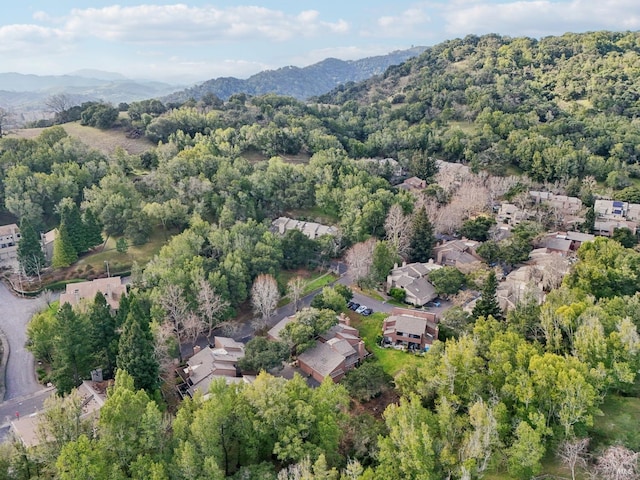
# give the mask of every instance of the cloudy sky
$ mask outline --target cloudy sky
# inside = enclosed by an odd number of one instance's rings
[[[259,71],[289,65],[305,66],[331,56],[343,59],[355,59],[419,45],[433,45],[446,39],[493,32],[506,35],[539,37],[548,35],[604,29],[613,30],[640,30],[640,0],[432,0],[426,1],[384,0],[302,0],[252,1],[234,0],[142,3],[134,0],[122,0],[116,3],[100,0],[22,0],[4,5],[0,17],[0,72],[47,74],[65,74],[81,69],[97,69],[121,73],[134,78],[144,78],[184,83],[224,76],[246,77]]]

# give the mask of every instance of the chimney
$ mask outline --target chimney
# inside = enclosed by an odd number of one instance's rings
[[[361,340],[358,344],[358,356],[360,359],[364,359],[366,355],[366,351],[364,346],[364,342],[362,341]]]
[[[402,267],[406,267],[407,264],[406,261],[403,261],[402,263]]]
[[[350,326],[350,317],[349,317],[343,313],[341,314],[342,324],[343,322],[346,326]]]
[[[395,261],[393,269],[397,269],[398,267],[398,263],[396,262]]]
[[[201,347],[199,345],[195,345],[193,348],[194,355],[200,352],[201,351]]]
[[[75,304],[78,304],[80,300],[79,290],[75,288],[74,293]]]

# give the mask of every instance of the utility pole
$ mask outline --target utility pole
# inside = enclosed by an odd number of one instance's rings
[[[109,265],[108,261],[105,260],[104,262],[106,266],[108,278],[109,276],[110,278]]]

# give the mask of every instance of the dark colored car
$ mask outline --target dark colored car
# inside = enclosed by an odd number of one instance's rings
[[[347,308],[349,308],[354,311],[358,308],[360,307],[360,304],[355,302],[354,302]]]
[[[365,308],[367,309],[363,310],[361,314],[365,316],[368,316],[372,314],[373,312],[374,311],[370,308]]]

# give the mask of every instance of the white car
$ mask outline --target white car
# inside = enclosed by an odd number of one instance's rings
[[[362,305],[356,309],[355,312],[359,314],[362,314],[364,310],[366,310],[368,307],[364,305]]]

